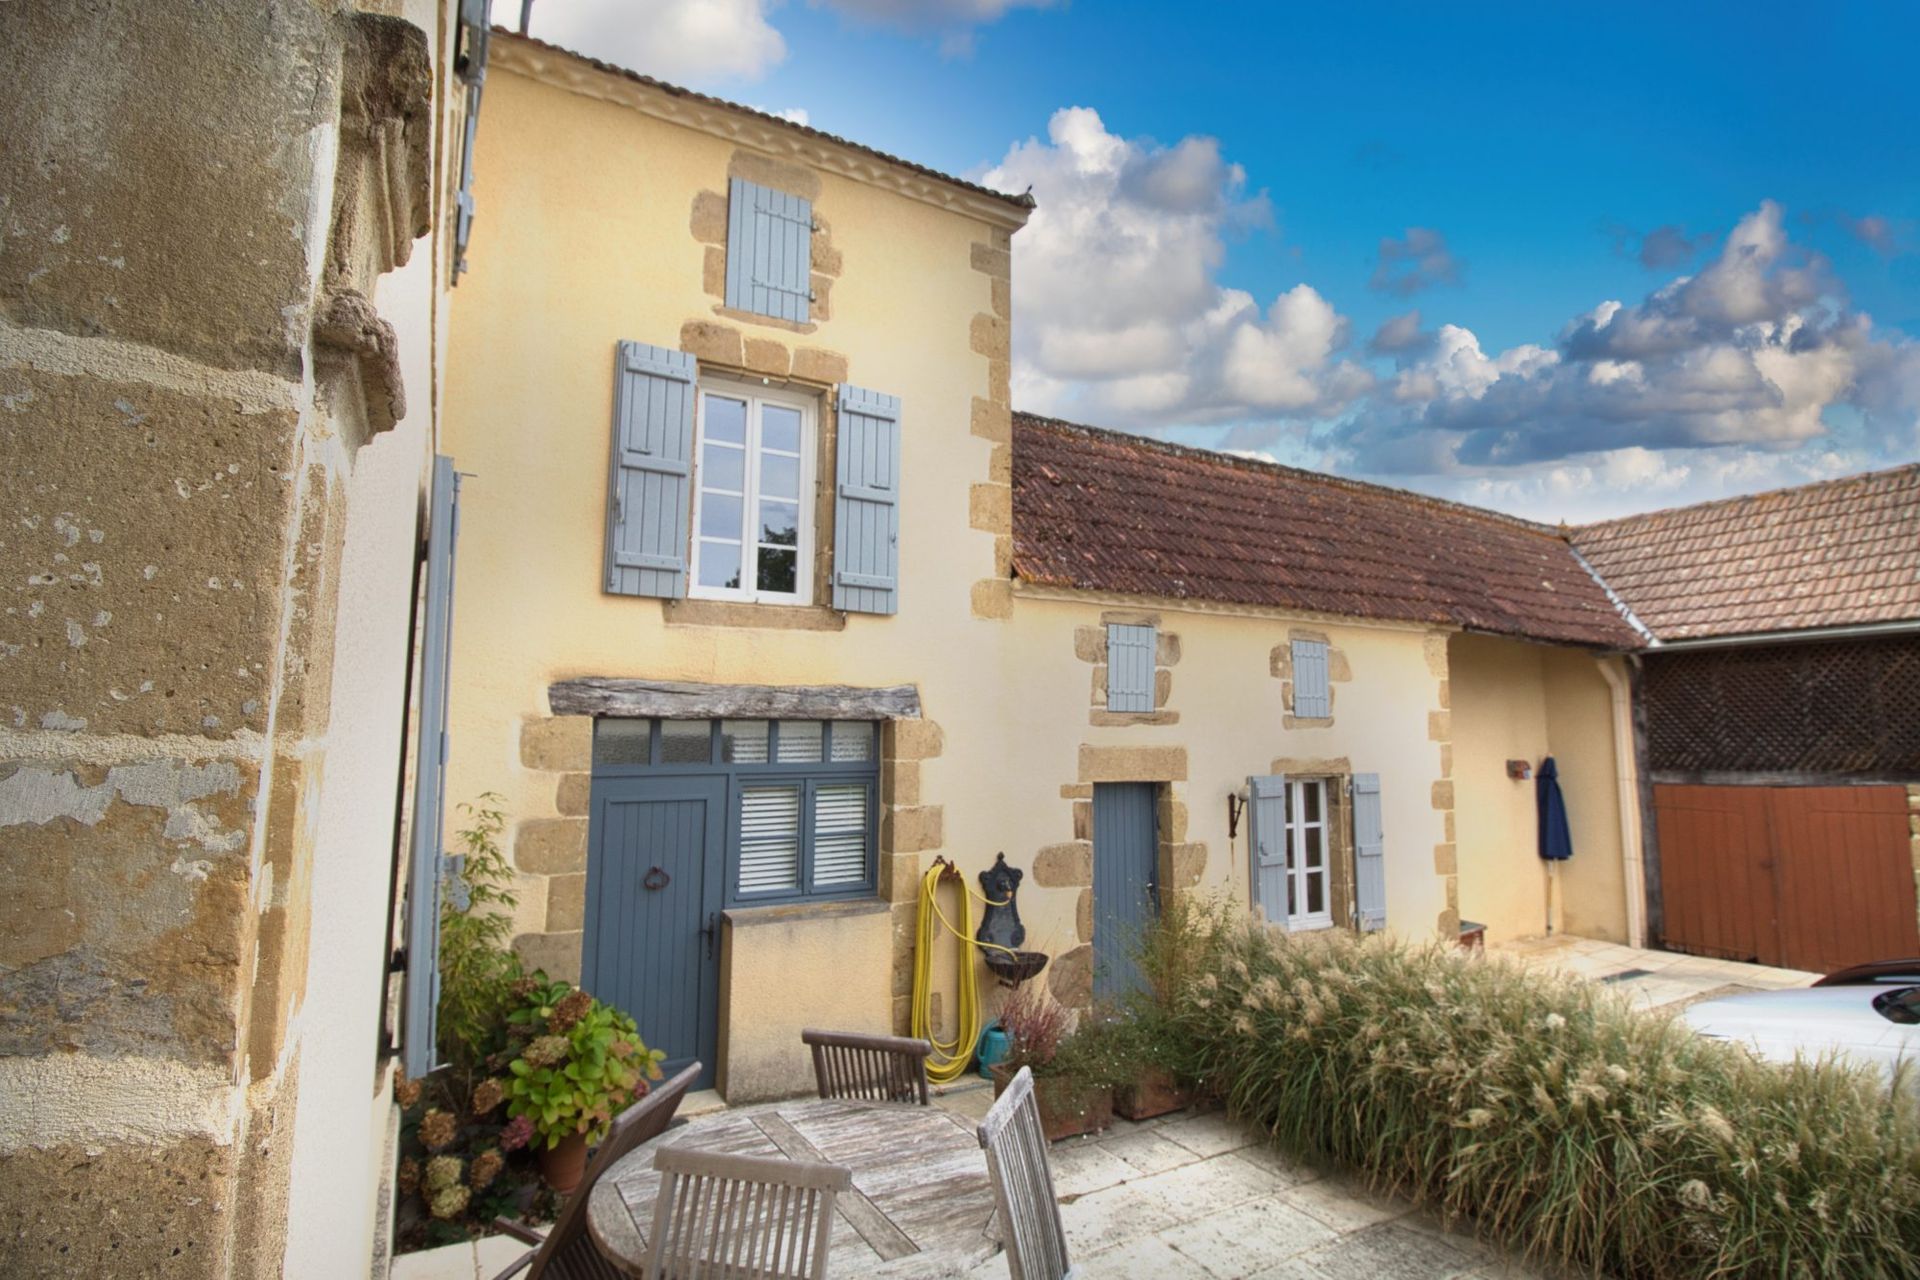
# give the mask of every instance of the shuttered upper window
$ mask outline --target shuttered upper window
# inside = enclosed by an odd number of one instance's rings
[[[1112,712],[1152,713],[1155,703],[1155,654],[1157,643],[1156,627],[1149,625],[1108,624],[1107,709]]]
[[[803,603],[811,600],[812,512],[815,403],[803,396],[710,381],[700,389],[691,594],[700,597],[781,603]]]
[[[803,324],[810,321],[812,213],[810,200],[736,178],[730,182],[725,304],[731,308]]]
[[[729,821],[724,897],[730,907],[871,894],[876,886],[878,727],[874,722],[758,719],[670,720],[604,718],[596,721],[593,758],[596,776],[640,777],[655,773],[720,775],[727,781]]]
[[[1329,646],[1322,640],[1296,640],[1291,642],[1293,674],[1293,714],[1300,719],[1331,717],[1331,699],[1329,661]]]
[[[604,584],[608,593],[674,599],[689,596],[785,604],[813,602],[818,396],[698,378],[697,364],[689,353],[623,340],[616,355]],[[899,604],[901,402],[896,396],[844,383],[838,388],[833,486],[831,604],[836,610],[893,615]]]

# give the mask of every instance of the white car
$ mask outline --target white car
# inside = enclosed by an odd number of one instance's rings
[[[1908,1063],[1908,1085],[1920,1085],[1920,961],[1908,960],[1863,966],[1833,974],[1812,987],[1754,993],[1698,1003],[1683,1010],[1684,1021],[1698,1034],[1743,1044],[1764,1059],[1791,1063],[1797,1056],[1812,1059],[1834,1054],[1878,1067],[1891,1081],[1900,1063]]]

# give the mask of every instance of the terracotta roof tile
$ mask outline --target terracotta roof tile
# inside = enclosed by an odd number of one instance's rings
[[[1841,479],[1582,526],[1574,534],[1574,545],[1645,625],[1663,641],[1920,619],[1920,464]]]
[[[1637,648],[1641,640],[1553,528],[1393,489],[1018,413],[1013,430],[1014,570],[1024,581],[1070,588],[1291,609],[1345,616],[1449,625],[1488,632],[1610,648]]]

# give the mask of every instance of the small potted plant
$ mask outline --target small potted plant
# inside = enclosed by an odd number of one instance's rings
[[[991,1067],[997,1097],[1023,1066],[1031,1070],[1042,1129],[1048,1141],[1103,1130],[1111,1125],[1114,1075],[1110,1041],[1103,1029],[1093,1025],[1076,1031],[1074,1015],[1035,984],[1018,986],[1004,1005],[999,1020],[1008,1037],[1008,1055]]]
[[[557,1192],[573,1191],[583,1175],[589,1146],[603,1137],[613,1117],[649,1090],[649,1081],[660,1079],[662,1052],[647,1049],[632,1018],[566,982],[548,982],[542,973],[521,985],[525,1002],[508,1015],[517,1054],[507,1065],[506,1092],[509,1115],[529,1129],[545,1180]]]

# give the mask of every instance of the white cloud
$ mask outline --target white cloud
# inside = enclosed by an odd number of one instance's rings
[[[1013,8],[1051,8],[1056,0],[809,0],[817,7],[823,5],[855,19],[888,27],[911,34],[937,34],[941,53],[945,56],[963,57],[972,54],[974,29],[995,22]]]
[[[640,73],[672,81],[700,81],[715,78],[756,79],[787,56],[786,41],[767,19],[775,0],[649,0],[642,6],[630,0],[546,0],[533,6],[530,34],[554,44]]]
[[[781,109],[775,109],[763,107],[756,104],[748,104],[754,109],[803,126],[810,125],[810,114],[805,108],[793,107]]]
[[[1659,451],[1632,447],[1589,454],[1579,459],[1505,471],[1498,474],[1440,477],[1420,487],[1457,500],[1507,511],[1548,522],[1582,523],[1616,516],[1819,481],[1868,469],[1878,464],[1871,455],[1847,449],[1818,449],[1787,453],[1768,453],[1739,448],[1678,451]]]
[[[1169,147],[1111,134],[1094,110],[1076,107],[1055,112],[1046,137],[1017,144],[982,179],[1003,191],[1032,188],[1039,208],[1015,240],[1016,394],[1022,407],[1121,424],[1227,421],[1249,415],[1289,417],[1334,412],[1371,384],[1365,369],[1339,357],[1349,326],[1330,303],[1308,284],[1295,285],[1262,308],[1253,296],[1218,282],[1229,237],[1270,226],[1273,215],[1264,194],[1247,194],[1244,169],[1225,160],[1213,138],[1190,136]]]
[[[1874,330],[1870,317],[1847,309],[1843,290],[1823,258],[1789,244],[1781,208],[1769,200],[1740,220],[1711,262],[1695,275],[1678,277],[1635,305],[1607,301],[1568,322],[1554,350],[1526,343],[1489,357],[1468,329],[1443,324],[1427,347],[1407,352],[1383,396],[1372,397],[1337,433],[1353,466],[1402,473],[1470,474],[1573,460],[1598,484],[1626,483],[1628,473],[1592,467],[1588,460],[1625,449],[1664,450],[1733,447],[1774,452],[1813,448],[1831,435],[1834,410],[1852,411],[1884,447],[1911,434],[1920,415],[1920,343]],[[1731,480],[1738,473],[1723,466],[1710,475]]]

